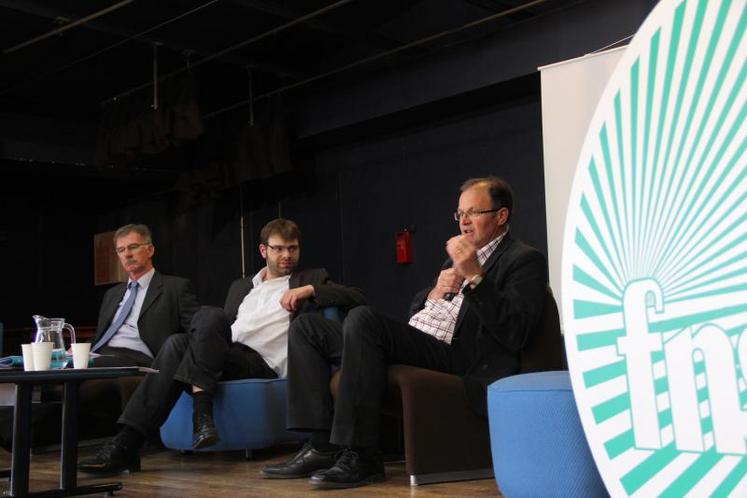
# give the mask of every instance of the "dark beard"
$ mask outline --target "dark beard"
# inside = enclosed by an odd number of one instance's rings
[[[277,264],[271,263],[268,261],[267,265],[270,272],[274,275],[278,277],[282,276],[286,276],[292,274],[296,267],[297,263],[292,266],[288,267],[281,267]]]

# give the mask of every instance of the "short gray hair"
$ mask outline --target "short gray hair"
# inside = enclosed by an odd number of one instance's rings
[[[113,237],[113,239],[115,246],[118,239],[127,235],[134,232],[140,235],[144,239],[147,244],[152,244],[152,236],[149,227],[143,224],[127,224],[117,229]]]

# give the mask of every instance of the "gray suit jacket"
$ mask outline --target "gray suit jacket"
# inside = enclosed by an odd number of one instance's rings
[[[199,307],[199,304],[189,280],[179,277],[164,275],[156,270],[149,286],[138,319],[138,329],[141,338],[150,349],[154,356],[158,353],[162,345],[169,335],[188,331],[192,317]],[[104,296],[99,314],[97,330],[93,340],[94,344],[105,332],[112,321],[118,306],[126,291],[126,283],[119,283],[108,290]]]

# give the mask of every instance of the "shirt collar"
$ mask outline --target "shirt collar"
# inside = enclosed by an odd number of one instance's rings
[[[252,279],[253,287],[257,287],[262,284],[263,280],[263,276],[265,273],[268,267],[264,267],[256,273]]]
[[[264,277],[268,268],[265,266],[260,270],[256,273],[252,279],[253,287],[255,288],[261,286],[265,282]],[[287,275],[283,277],[279,277],[272,280],[285,279],[289,279],[291,275]]]
[[[155,272],[155,268],[150,268],[152,269],[144,274],[138,279],[136,281],[141,290],[147,290]],[[134,282],[132,279],[128,279],[128,287],[130,282]]]
[[[507,230],[506,230],[477,251],[478,261],[482,267],[485,263],[500,244],[508,232]]]

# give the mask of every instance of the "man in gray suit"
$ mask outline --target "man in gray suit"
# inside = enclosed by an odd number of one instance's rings
[[[92,342],[92,351],[102,355],[93,359],[96,367],[150,366],[169,335],[187,333],[192,318],[198,309],[199,304],[189,279],[162,274],[154,268],[153,259],[155,248],[149,228],[142,224],[129,224],[121,227],[113,235],[115,250],[123,269],[128,273],[128,281],[113,286],[105,293],[99,313],[97,329]],[[108,436],[114,427],[131,392],[133,384],[127,382],[121,383],[108,380],[82,382],[80,390],[80,410],[83,415],[81,429],[92,436],[100,437],[102,430]]]
[[[170,335],[187,331],[192,318],[199,305],[189,280],[173,276],[163,275],[154,268],[152,259],[155,251],[150,230],[143,224],[128,224],[118,229],[114,234],[115,249],[121,264],[129,276],[128,282],[115,285],[104,296],[99,314],[97,330],[92,342],[92,351],[103,355],[95,360],[96,366],[150,366],[163,344]]]
[[[121,227],[114,233],[115,250],[122,266],[128,275],[128,282],[115,285],[105,293],[99,313],[97,330],[93,340],[92,351],[102,355],[94,359],[95,366],[150,366],[169,335],[186,332],[199,305],[189,280],[162,274],[155,269],[152,260],[155,250],[149,228],[142,224],[129,224]],[[80,390],[81,431],[85,437],[100,437],[102,433],[109,434],[121,412],[123,395],[119,384],[108,380],[82,382]],[[34,406],[32,422],[34,445],[54,444],[59,442],[59,429],[48,431],[48,427],[59,427],[59,405],[55,403],[43,403]],[[12,410],[2,409],[0,413],[0,446],[10,449]]]
[[[152,365],[159,373],[146,375],[131,398],[119,420],[124,428],[113,439],[102,446],[94,457],[80,462],[79,469],[88,473],[108,474],[140,470],[139,449],[148,436],[158,431],[183,391],[191,393],[194,401],[192,446],[197,449],[217,444],[219,437],[213,420],[212,399],[218,381],[245,378],[266,378],[285,377],[287,370],[287,346],[289,325],[296,316],[331,306],[346,310],[365,303],[361,291],[333,283],[324,269],[297,270],[300,254],[300,231],[293,221],[276,218],[261,230],[259,250],[267,265],[252,277],[236,280],[230,287],[224,308],[203,307],[195,314],[188,333],[169,337]]]

